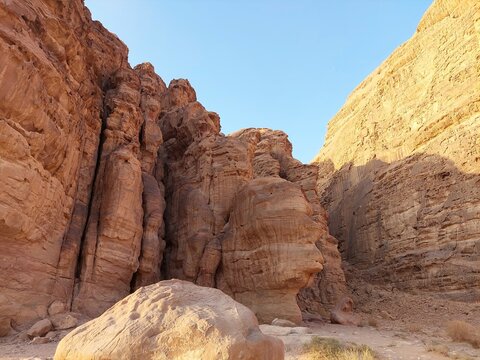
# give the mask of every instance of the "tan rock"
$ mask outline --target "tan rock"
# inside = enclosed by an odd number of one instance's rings
[[[63,330],[73,328],[77,326],[78,324],[78,319],[73,316],[70,314],[58,314],[50,317],[50,321],[51,321],[55,330]]]
[[[89,311],[96,314],[130,292],[129,281],[137,267],[141,236],[133,236],[131,246],[125,244],[123,251],[115,245],[113,258],[120,263],[120,281],[112,275],[105,276],[106,267],[102,253],[110,244],[104,239],[115,235],[108,227],[107,212],[113,209],[114,201],[101,207],[100,195],[112,199],[107,190],[130,190],[127,178],[118,179],[104,187],[99,178],[104,178],[104,171],[110,167],[110,178],[117,176],[116,167],[126,169],[122,162],[114,164],[110,155],[130,149],[131,162],[141,168],[140,160],[145,162],[145,170],[156,164],[149,156],[161,140],[151,123],[157,109],[148,95],[149,91],[161,94],[162,82],[151,75],[154,69],[146,65],[134,73],[128,64],[126,46],[97,22],[93,22],[82,1],[74,0],[63,3],[29,0],[24,2],[0,2],[0,18],[2,37],[0,41],[0,65],[3,70],[0,82],[0,250],[2,256],[0,286],[0,312],[21,325],[46,314],[48,307],[55,300],[70,304],[73,296],[75,279],[81,275],[80,290],[83,298],[90,298],[89,287],[104,292],[106,297],[91,305]],[[130,222],[129,230],[142,228],[141,199],[141,181],[137,184],[134,204],[128,206],[130,213],[121,214],[118,221]],[[142,124],[147,118],[146,132],[142,156],[139,149],[139,140]],[[98,239],[91,227],[102,228]],[[85,269],[78,265],[81,256]],[[134,179],[142,179],[140,170]],[[98,267],[90,266],[90,262],[97,263]],[[127,291],[122,285],[128,282]],[[94,245],[99,254],[92,250]]]
[[[37,322],[33,325],[30,328],[27,332],[27,335],[31,338],[38,337],[42,337],[48,333],[53,327],[51,321],[48,319],[44,319]]]
[[[360,323],[360,318],[353,313],[353,301],[350,297],[345,297],[339,301],[335,308],[331,312],[330,320],[334,324],[349,325],[353,325],[358,326]]]
[[[261,322],[269,323],[278,316],[298,324],[302,318],[296,299],[297,292],[312,281],[313,275],[322,269],[323,258],[314,243],[322,237],[323,228],[312,219],[312,208],[299,187],[281,178],[263,177],[251,181],[237,193],[231,214],[222,236],[222,280],[225,284],[223,289],[255,312]]]
[[[58,345],[55,355],[55,360],[68,359],[91,359],[100,357],[104,359],[129,359],[133,358],[156,359],[284,359],[284,347],[281,340],[262,334],[255,316],[249,309],[233,300],[218,290],[210,288],[200,287],[188,282],[176,280],[169,280],[141,288],[112,307],[99,317],[81,326],[67,335]]]
[[[61,301],[57,300],[55,300],[48,308],[48,314],[51,316],[57,315],[58,314],[63,313],[67,311],[66,304]]]
[[[181,81],[170,84],[165,97],[176,99],[166,101],[172,108],[164,113],[160,120],[165,143],[163,148],[166,156],[166,194],[167,206],[165,217],[167,225],[166,240],[166,276],[190,280],[206,286],[216,286],[231,294],[237,300],[253,309],[262,321],[270,321],[279,316],[292,318],[297,322],[302,321],[296,298],[299,289],[307,285],[312,274],[321,270],[321,256],[315,245],[326,231],[326,221],[317,226],[311,208],[300,187],[280,178],[275,166],[269,174],[277,173],[277,178],[256,181],[251,179],[265,173],[255,162],[260,149],[274,143],[277,138],[261,143],[261,131],[253,129],[226,137],[219,133],[219,124],[217,115],[207,112],[196,100],[188,82]],[[231,210],[245,200],[245,187],[253,188],[254,181],[266,183],[257,189],[259,199],[276,192],[269,204],[273,208],[267,217],[277,218],[264,226],[273,228],[271,232],[262,234],[257,244],[265,243],[265,249],[250,249],[251,244],[241,243],[246,240],[238,236],[236,228],[251,222],[252,233],[256,231],[262,232],[262,223],[252,209]],[[290,199],[297,199],[305,214],[299,213],[299,221],[284,222],[287,209],[282,207],[289,202],[280,191],[291,191],[295,194]],[[232,256],[243,248],[258,254],[258,260],[253,257],[242,262],[242,275],[234,273],[239,269],[231,268]],[[291,146],[285,134],[278,132],[273,132],[284,139],[285,146],[290,146],[290,158],[298,169],[302,166],[291,157]],[[239,215],[246,210],[242,224],[234,223],[231,219]],[[305,230],[298,230],[291,227],[307,223]],[[286,270],[296,261],[304,263]],[[269,242],[286,244],[270,247]],[[311,242],[302,252],[303,242]],[[275,275],[285,270],[285,278]],[[310,167],[311,174],[316,175],[315,167]],[[269,269],[271,263],[278,264],[278,270],[273,266]],[[315,193],[315,180],[310,185]],[[265,271],[264,275],[257,275],[258,271]],[[246,288],[242,281],[250,282]],[[304,261],[311,258],[313,264]],[[275,202],[284,202],[276,207]]]
[[[480,194],[478,183],[480,150],[477,137],[479,131],[480,105],[479,39],[480,3],[475,0],[436,0],[425,14],[412,38],[400,47],[354,90],[343,107],[330,122],[324,146],[315,160],[319,167],[318,188],[330,217],[330,231],[339,241],[344,258],[354,266],[355,274],[371,281],[392,284],[399,289],[438,292],[455,299],[473,301],[480,299],[479,224]]]
[[[327,316],[338,300],[347,294],[345,277],[341,265],[341,258],[337,247],[338,243],[336,239],[328,233],[326,212],[320,203],[320,198],[317,193],[318,169],[313,165],[305,165],[292,157],[292,145],[288,139],[288,135],[281,131],[268,129],[244,129],[229,135],[238,138],[248,143],[254,148],[254,158],[253,162],[254,174],[255,178],[272,176],[282,178],[300,186],[311,206],[313,211],[312,217],[324,230],[322,236],[315,243],[320,250],[324,259],[323,270],[316,275],[312,283],[300,291],[297,300],[302,310],[318,313]]]
[[[262,129],[248,129],[230,137],[220,134],[220,116],[206,110],[196,99],[196,93],[187,80],[172,80],[168,89],[149,63],[141,64],[132,69],[128,63],[128,49],[119,39],[93,20],[81,0],[64,2],[29,0],[22,2],[0,2],[0,67],[4,70],[0,76],[0,250],[2,256],[0,286],[0,316],[24,325],[40,317],[53,317],[71,310],[95,317],[137,288],[167,278],[182,278],[202,285],[226,289],[246,304],[265,303],[254,310],[267,319],[285,315],[300,321],[296,297],[301,287],[311,285],[310,289],[299,297],[302,308],[324,309],[345,287],[335,240],[327,234],[326,213],[321,206],[315,188],[317,174],[314,166],[304,165],[292,158],[290,141],[284,132]],[[278,217],[270,224],[266,217],[251,229],[264,244],[266,250],[248,248],[259,255],[250,268],[257,272],[271,262],[286,275],[265,273],[257,286],[247,264],[241,264],[249,282],[247,287],[228,270],[224,271],[223,240],[242,231],[233,229],[232,208],[247,207],[237,195],[243,188],[260,179],[270,179],[255,197],[270,196],[271,189],[274,193],[271,216]],[[279,180],[284,182],[279,188],[294,189],[289,199],[308,212],[283,224],[286,201],[274,188]],[[326,256],[325,271],[310,282],[311,275],[320,269],[318,248]],[[306,237],[312,252],[302,266],[299,256],[304,256]],[[292,229],[298,223],[309,223],[305,230]],[[266,239],[274,233],[278,246]],[[250,247],[242,234],[238,242]],[[252,210],[245,222],[254,223]],[[276,303],[270,310],[267,302]],[[227,248],[234,246],[230,238]]]
[[[55,331],[52,331],[48,332],[45,336],[46,339],[47,337],[50,341],[54,341],[57,338],[58,334],[59,333]]]
[[[298,325],[288,320],[284,319],[275,318],[272,322],[271,325],[277,326],[288,327],[295,327]]]

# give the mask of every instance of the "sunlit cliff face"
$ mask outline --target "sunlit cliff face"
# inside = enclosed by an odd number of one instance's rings
[[[279,178],[259,178],[246,185],[238,194],[222,244],[223,254],[223,274],[231,292],[241,302],[254,309],[278,305],[280,301],[274,301],[275,297],[289,298],[277,316],[289,317],[297,321],[300,312],[295,300],[298,290],[308,285],[313,274],[317,273],[323,269],[323,257],[315,245],[325,231],[311,218],[312,210],[299,187]]]

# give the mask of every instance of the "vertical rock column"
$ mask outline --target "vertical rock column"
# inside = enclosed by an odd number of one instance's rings
[[[139,160],[140,151],[138,138],[143,119],[140,107],[140,81],[132,69],[121,69],[113,76],[111,89],[107,92],[105,100],[105,129],[103,130],[99,161],[94,188],[93,201],[84,237],[81,258],[81,270],[77,294],[74,299],[73,309],[94,317],[123,297],[130,293],[132,276],[136,272],[141,248],[143,213],[141,194],[143,190],[141,164]]]
[[[161,110],[161,97],[166,90],[163,80],[156,74],[151,64],[140,64],[134,68],[140,79],[141,85],[141,99],[140,106],[143,116],[143,123],[140,134],[141,144],[141,163],[143,190],[142,194],[144,215],[143,222],[143,232],[138,270],[134,277],[133,287],[136,288],[158,282],[161,277],[161,267],[165,245],[163,215],[165,207],[163,176],[163,155],[157,152],[164,140],[157,120]]]
[[[317,247],[321,252],[324,259],[323,270],[315,275],[312,281],[298,294],[298,302],[302,310],[329,316],[329,312],[340,298],[347,294],[346,281],[341,265],[341,260],[337,240],[329,234],[327,223],[327,213],[320,203],[320,198],[316,190],[318,174],[317,166],[303,164],[292,157],[292,145],[288,139],[288,135],[281,131],[268,129],[243,129],[231,135],[251,144],[255,149],[255,156],[253,162],[254,178],[274,177],[282,178],[299,187],[308,201],[312,209],[311,217],[318,225],[322,229],[315,241]]]

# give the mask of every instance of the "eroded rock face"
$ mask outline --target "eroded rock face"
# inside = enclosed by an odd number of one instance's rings
[[[299,187],[281,178],[263,177],[251,181],[237,193],[229,220],[220,237],[222,248],[222,265],[219,282],[222,289],[254,311],[262,323],[269,323],[281,314],[282,318],[298,323],[303,319],[296,301],[298,291],[313,281],[313,275],[322,270],[323,257],[314,243],[323,236],[324,228],[312,219],[313,210]]]
[[[282,178],[300,187],[312,209],[311,217],[319,225],[322,230],[316,241],[316,246],[320,250],[324,260],[322,271],[316,274],[311,284],[300,291],[297,301],[304,312],[319,313],[325,317],[329,317],[329,311],[334,307],[338,300],[347,295],[345,276],[341,266],[341,260],[337,245],[337,240],[329,234],[327,223],[328,217],[326,211],[321,205],[317,190],[318,170],[316,166],[303,164],[292,157],[292,145],[284,132],[267,129],[243,129],[231,135],[249,143],[254,149],[253,169],[255,178],[270,177]]]
[[[173,80],[168,88],[149,63],[131,68],[127,60],[128,49],[117,37],[92,20],[82,1],[27,0],[20,2],[0,2],[0,98],[0,318],[14,328],[50,314],[74,311],[95,317],[139,287],[173,277],[188,280],[201,285],[221,288],[255,309],[257,314],[268,321],[275,317],[300,320],[296,296],[303,286],[312,285],[299,296],[301,308],[316,311],[332,305],[345,286],[335,239],[328,234],[326,213],[321,206],[316,190],[317,167],[302,164],[292,158],[291,145],[283,132],[264,129],[247,129],[231,136],[221,135],[219,115],[205,110],[187,80]],[[265,305],[278,295],[273,311]],[[232,259],[244,259],[234,266],[228,262]],[[315,276],[324,262],[324,270],[320,276]],[[257,241],[249,240],[250,233]]]
[[[260,331],[257,320],[251,310],[216,289],[197,286],[190,282],[177,280],[169,280],[141,288],[118,303],[99,317],[81,326],[70,333],[59,343],[55,355],[55,360],[68,359],[131,359],[135,358],[148,359],[256,359],[275,360],[284,358],[284,346],[282,341],[274,337],[265,335]]]
[[[46,309],[54,298],[70,299],[82,234],[82,228],[87,218],[92,184],[96,166],[102,125],[103,91],[107,89],[107,81],[122,65],[127,53],[126,47],[99,24],[91,21],[81,2],[23,1],[23,2],[0,2],[0,65],[3,70],[0,80],[0,214],[0,267],[2,274],[0,278],[0,312],[20,322],[46,315]]]
[[[158,148],[163,140],[155,119],[160,111],[160,97],[166,86],[147,63],[133,71],[128,64],[126,46],[97,22],[93,22],[81,1],[58,2],[57,1],[0,2],[1,33],[0,42],[1,49],[0,62],[3,70],[0,81],[0,246],[2,275],[0,279],[0,313],[20,323],[46,315],[48,306],[57,300],[74,307],[90,315],[96,315],[130,292],[132,278],[139,266],[139,259],[148,259],[148,245],[156,239],[151,233],[160,228],[163,209],[162,186],[155,187],[149,176],[154,176]],[[156,273],[152,277],[158,279],[159,256],[155,255],[156,268],[143,266],[141,278],[151,276],[144,272]],[[146,208],[146,231],[143,235],[143,203]],[[148,200],[153,191],[160,199]],[[142,195],[144,180],[147,184],[143,202]],[[142,130],[148,134],[140,137]]]
[[[317,282],[309,281],[322,267],[323,259],[315,243],[321,247],[328,235],[325,211],[321,208],[316,191],[316,167],[302,164],[291,157],[291,145],[283,132],[264,129],[248,129],[227,137],[220,133],[218,114],[208,112],[197,102],[194,91],[186,81],[171,82],[163,102],[172,107],[161,114],[160,120],[164,141],[166,180],[166,242],[165,267],[167,276],[189,280],[205,286],[218,287],[253,309],[260,320],[268,322],[278,316],[300,322],[301,316],[296,297],[300,289],[310,284],[317,286]],[[344,287],[344,279],[339,263],[329,262],[329,267],[337,266],[341,276],[338,287]]]
[[[478,300],[480,296],[480,242],[478,234],[480,201],[479,176],[480,171],[478,137],[480,114],[479,28],[480,18],[480,2],[473,0],[437,0],[425,14],[414,36],[399,48],[353,92],[342,109],[330,122],[325,144],[316,160],[319,166],[318,188],[330,216],[330,231],[338,239],[345,258],[354,265],[357,273],[372,281],[392,284],[399,288],[442,292],[456,299]]]

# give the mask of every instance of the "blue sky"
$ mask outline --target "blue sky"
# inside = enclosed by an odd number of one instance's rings
[[[426,0],[170,0],[85,0],[94,18],[101,21],[106,28],[117,34],[130,49],[129,60],[132,66],[145,61],[151,62],[167,84],[172,78],[188,78],[196,90],[198,99],[208,110],[218,112],[221,118],[222,131],[227,134],[244,127],[265,127],[287,131],[294,148],[294,155],[304,162],[309,162],[319,150],[323,143],[328,122],[342,106],[350,92],[398,46],[412,36],[421,17],[432,1]]]

